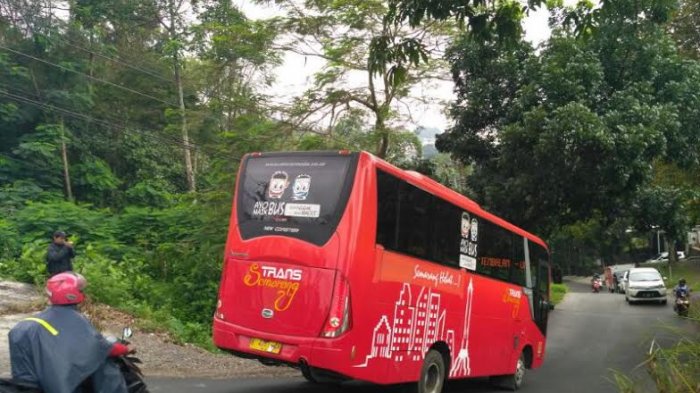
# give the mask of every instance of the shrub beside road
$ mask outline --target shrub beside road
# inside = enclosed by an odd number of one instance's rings
[[[556,284],[552,283],[550,288],[551,292],[551,302],[556,305],[560,303],[563,299],[568,289],[566,285],[562,283],[563,284]]]

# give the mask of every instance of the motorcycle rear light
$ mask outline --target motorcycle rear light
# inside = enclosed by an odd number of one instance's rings
[[[338,277],[336,281],[333,297],[331,301],[331,306],[329,316],[321,334],[322,337],[333,338],[338,337],[348,331],[351,326],[351,313],[350,290],[349,284],[344,277]]]

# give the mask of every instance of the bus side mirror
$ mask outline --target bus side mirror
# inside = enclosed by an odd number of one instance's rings
[[[549,303],[547,303],[548,309],[549,311],[553,311],[555,308],[555,304],[547,302]]]

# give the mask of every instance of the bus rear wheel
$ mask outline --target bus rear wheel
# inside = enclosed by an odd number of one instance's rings
[[[514,374],[498,376],[491,377],[491,383],[495,386],[506,390],[515,391],[519,389],[522,385],[524,378],[526,368],[524,354],[521,354],[517,361],[515,370]]]
[[[445,384],[446,376],[446,371],[445,360],[442,354],[438,351],[432,348],[426,355],[421,372],[420,378],[417,385],[417,389],[418,393],[441,393]]]
[[[306,364],[305,364],[300,367],[301,368],[302,376],[309,382],[314,384],[329,385],[338,385],[342,383],[345,379],[324,370],[312,367]]]

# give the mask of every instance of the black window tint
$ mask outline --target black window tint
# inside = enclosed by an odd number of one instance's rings
[[[377,229],[377,243],[382,245],[387,249],[435,262],[456,267],[459,267],[460,225],[461,210],[455,206],[425,191],[380,170],[377,173],[377,190],[378,206]]]
[[[398,224],[398,240],[397,249],[420,258],[432,260],[431,249],[431,215],[432,201],[428,193],[406,183],[400,189],[399,200],[400,206]]]
[[[546,249],[539,245],[531,241],[528,246],[533,273],[534,285],[537,288],[543,293],[548,293],[549,283],[548,269],[549,263],[549,255]]]
[[[432,251],[433,260],[443,264],[459,267],[460,243],[461,239],[460,230],[462,210],[451,204],[438,198],[434,197],[433,206],[432,222],[431,233],[433,234]]]
[[[522,286],[526,286],[525,252],[524,245],[524,241],[522,237],[513,234],[513,263],[511,267],[510,280],[508,281]]]
[[[510,232],[488,221],[481,219],[479,226],[479,238],[477,272],[491,277],[506,281],[510,281],[510,273],[513,262],[513,237]]]
[[[351,191],[357,160],[357,154],[342,156],[335,153],[293,153],[273,154],[258,156],[250,156],[243,162],[242,177],[239,181],[237,213],[239,227],[243,240],[260,236],[273,235],[294,237],[318,245],[325,244],[335,230],[344,210]]]
[[[382,171],[378,169],[377,174],[378,208],[376,243],[383,245],[386,249],[410,255],[449,266],[460,267],[460,257],[467,258],[472,249],[476,245],[476,273],[526,286],[525,255],[523,238],[497,225]],[[467,233],[472,241],[462,238],[461,229]],[[465,214],[469,228],[462,228]],[[466,254],[460,256],[460,251]]]
[[[399,205],[399,195],[400,181],[396,178],[378,170],[377,174],[378,200],[377,225],[377,243],[383,245],[385,248],[395,250],[398,236],[397,227],[397,221]]]

